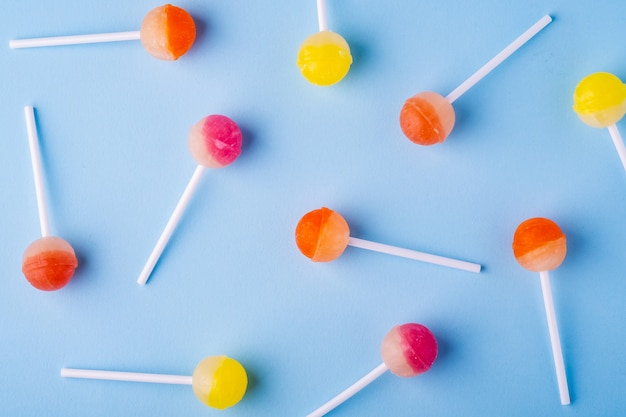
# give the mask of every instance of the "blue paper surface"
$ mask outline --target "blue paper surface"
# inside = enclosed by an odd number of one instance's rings
[[[604,70],[626,80],[626,2],[616,0],[498,1],[327,1],[328,26],[349,41],[354,61],[346,78],[332,87],[316,87],[303,79],[294,63],[300,42],[317,30],[316,1],[221,1],[185,0],[176,4],[193,14],[199,34],[190,52],[175,62],[160,62],[146,53],[138,41],[17,50],[8,49],[9,39],[137,30],[145,13],[160,3],[147,1],[9,1],[0,17],[2,95],[0,100],[2,204],[0,252],[4,267],[0,306],[0,414],[8,416],[305,416],[381,363],[378,345],[393,325],[414,321],[428,326],[439,340],[439,357],[429,372],[409,380],[386,374],[332,412],[331,416],[531,416],[614,416],[626,410],[625,298],[626,175],[606,129],[595,129],[583,124],[572,110],[573,88],[587,74]],[[54,293],[37,292],[21,275],[21,255],[28,244],[39,237],[38,214],[23,113],[24,105],[35,106],[52,232],[73,244],[80,264],[70,285]],[[568,236],[568,254],[562,266],[550,274],[572,405],[560,406],[538,274],[522,269],[510,250],[514,230],[524,219],[538,216],[552,218]],[[190,375],[201,358],[222,353],[241,361],[251,377],[248,393],[237,406],[221,412],[201,405],[189,387],[60,378],[60,368],[71,367]],[[207,172],[145,288],[135,282],[196,166],[186,147],[189,127],[208,114],[226,114],[240,125],[245,139],[242,154],[232,166]],[[398,113],[405,99],[423,90],[446,95],[546,13],[555,21],[454,103],[458,123],[445,143],[425,148],[407,141],[399,128]],[[349,247],[337,261],[317,265],[298,253],[293,229],[302,215],[324,205],[344,215],[355,237],[480,263],[483,272],[474,274]]]

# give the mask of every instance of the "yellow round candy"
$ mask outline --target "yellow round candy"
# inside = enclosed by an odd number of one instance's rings
[[[234,359],[224,356],[213,356],[203,359],[196,367],[192,376],[192,387],[195,395],[201,402],[211,407],[219,409],[224,409],[232,406],[238,403],[243,397],[246,391],[248,380],[246,372],[242,365]]]
[[[310,82],[317,85],[324,86],[335,84],[345,77],[352,63],[352,58],[348,44],[343,37],[333,32],[327,31],[321,31],[310,36],[303,42],[298,52],[297,65],[305,78]]]
[[[574,104],[573,108],[583,122],[593,127],[601,128],[610,126],[614,124],[622,118],[626,112],[626,87],[619,78],[612,74],[604,72],[598,72],[585,77],[577,86],[574,93]]]

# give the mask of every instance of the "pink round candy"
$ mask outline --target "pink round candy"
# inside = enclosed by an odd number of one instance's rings
[[[398,376],[403,377],[413,377],[429,370],[436,358],[438,351],[437,342],[431,331],[426,327],[422,325],[414,323],[409,323],[393,327],[383,339],[381,346],[381,355],[383,360],[389,371]]]
[[[230,164],[238,157],[241,152],[242,140],[242,134],[237,124],[228,117],[220,115],[211,115],[202,119],[191,128],[188,140],[188,145],[191,155],[198,164],[210,168],[221,168]]]

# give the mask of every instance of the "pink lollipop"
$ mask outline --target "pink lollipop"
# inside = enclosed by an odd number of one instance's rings
[[[137,281],[140,285],[145,285],[161,254],[164,249],[199,183],[206,168],[221,168],[231,164],[240,155],[242,142],[242,134],[236,123],[226,116],[218,115],[211,115],[202,119],[191,128],[188,140],[188,147],[193,158],[199,164],[187,186],[140,275]]]
[[[23,256],[22,271],[25,277],[32,286],[42,291],[51,291],[63,288],[71,279],[78,264],[74,250],[68,242],[58,237],[51,236],[46,203],[41,159],[33,107],[27,105],[24,109],[31,156],[39,214],[42,238],[36,240],[29,245],[25,251]]]
[[[393,327],[383,339],[381,346],[381,354],[383,362],[351,386],[319,408],[312,412],[306,417],[320,417],[326,414],[354,395],[388,370],[399,377],[413,377],[428,371],[436,359],[438,351],[436,339],[430,330],[421,324],[408,323]]]

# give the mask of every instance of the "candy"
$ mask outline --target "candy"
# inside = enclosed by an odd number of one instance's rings
[[[406,100],[400,112],[400,119],[401,129],[408,138],[414,142],[421,145],[431,145],[443,142],[451,132],[455,123],[455,113],[450,101],[438,94],[433,92],[422,92]]]
[[[584,77],[575,88],[573,109],[584,123],[594,128],[607,128],[623,165],[626,170],[626,147],[616,124],[626,113],[626,87],[619,78],[612,74],[604,72],[598,72]]]
[[[226,116],[216,115],[211,115],[202,119],[191,128],[188,140],[189,151],[198,164],[210,168],[222,168],[232,163],[239,155],[241,151],[242,141],[242,134],[237,124]]]
[[[193,391],[198,399],[205,404],[214,408],[223,409],[230,407],[238,403],[243,397],[247,388],[247,375],[245,370],[241,364],[235,360],[224,356],[215,356],[206,358],[198,364],[193,373],[192,380]]]
[[[416,144],[427,146],[443,142],[448,136],[452,130],[455,122],[455,115],[452,103],[534,36],[552,21],[551,17],[546,15],[510,44],[448,95],[445,97],[433,92],[420,93],[406,100],[400,112],[399,120],[401,129],[406,137]]]
[[[156,58],[163,60],[176,60],[183,55],[190,49],[194,42],[196,34],[196,28],[192,17],[184,9],[169,4],[155,8],[150,11],[145,17],[141,25],[140,34],[140,39],[142,44],[146,51]]]
[[[535,272],[547,271],[555,269],[560,266],[564,259],[566,254],[566,237],[556,223],[548,219],[542,218],[533,218],[525,221],[519,225],[515,233],[512,248],[517,261],[526,269]]]
[[[566,252],[566,240],[565,236],[557,224],[547,218],[531,218],[521,223],[515,231],[512,245],[515,258],[524,268],[534,272],[539,272],[541,283],[547,320],[548,324],[561,404],[566,405],[570,403],[569,393],[555,311],[548,271],[557,268],[564,260]]]
[[[146,51],[157,59],[166,60],[176,60],[187,52],[194,43],[196,34],[195,24],[192,17],[183,9],[167,3],[150,11],[143,20],[139,31],[67,36],[14,40],[9,41],[9,48],[24,48],[108,42],[134,40],[140,40]]]
[[[61,289],[70,281],[73,276],[78,264],[74,250],[68,242],[58,237],[51,236],[43,181],[43,174],[39,144],[34,114],[34,107],[26,106],[24,110],[36,192],[42,238],[35,241],[28,246],[23,254],[22,271],[28,282],[37,289],[45,291],[52,291]]]
[[[23,255],[22,272],[30,284],[37,289],[45,291],[50,291],[57,290],[64,287],[72,278],[78,264],[74,250],[68,242],[60,238],[51,236],[47,236],[33,242],[28,246]]]
[[[480,272],[481,265],[411,250],[396,247],[351,237],[348,224],[340,214],[325,207],[307,212],[296,225],[295,235],[296,245],[303,255],[315,262],[326,262],[331,261],[339,257],[347,246],[352,246],[397,256],[473,272]]]
[[[182,215],[190,201],[201,179],[204,172],[207,168],[222,168],[231,164],[241,154],[242,134],[237,124],[226,116],[212,115],[202,119],[191,128],[188,139],[189,151],[198,164],[191,178],[146,263],[137,280],[138,285],[145,285]]]
[[[381,346],[381,355],[386,366],[393,374],[403,377],[413,377],[425,372],[430,369],[437,356],[437,344],[435,338],[428,328],[423,325],[412,323],[402,325],[393,327],[389,333],[384,337]]]
[[[318,12],[319,32],[308,37],[301,45],[298,54],[296,63],[305,79],[314,84],[322,86],[328,86],[336,83],[343,79],[348,72],[352,62],[352,58],[349,46],[345,39],[336,33],[332,32],[327,29],[327,23],[325,13],[325,4],[324,0],[317,0]]]
[[[210,407],[218,409],[225,409],[236,405],[243,397],[247,389],[248,380],[246,371],[239,362],[226,356],[211,356],[204,359],[196,366],[192,376],[187,376],[143,373],[62,368],[61,377],[137,382],[185,385],[191,385],[194,393],[200,402]]]
[[[326,414],[344,402],[387,371],[401,377],[414,377],[429,370],[437,357],[438,351],[437,341],[431,331],[423,325],[414,323],[409,323],[393,327],[383,339],[381,346],[382,363],[341,393],[311,413],[306,417],[320,417]]]

